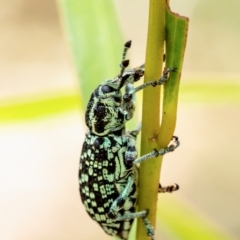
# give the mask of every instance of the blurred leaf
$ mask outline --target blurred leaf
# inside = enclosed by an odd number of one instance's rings
[[[8,99],[0,99],[0,122],[5,122],[23,120],[28,120],[42,117],[72,110],[82,110],[82,104],[79,100],[79,95],[75,92],[53,92],[46,94],[42,94],[31,96],[26,96],[23,98],[19,97],[15,97]],[[216,79],[207,81],[206,79],[200,79],[197,81],[187,82],[181,85],[180,90],[181,91],[180,98],[180,102],[187,104],[220,104],[218,105],[229,104],[233,105],[236,104],[240,104],[240,85],[237,83],[229,83],[219,84]]]
[[[79,95],[75,92],[70,92],[66,93],[60,92],[54,92],[48,95],[46,94],[30,96],[22,98],[21,97],[17,98],[9,99],[10,100],[1,101],[0,108],[0,122],[6,122],[8,123],[14,121],[22,121],[34,119],[59,113],[64,112],[75,109],[75,110],[80,108]]]
[[[185,82],[181,85],[180,92],[181,92],[180,99],[181,101],[189,103],[198,103],[207,104],[211,103],[220,104],[239,104],[240,102],[240,86],[239,82],[234,81],[215,79],[208,79],[210,80],[204,79],[194,79],[190,82]]]
[[[161,230],[164,231],[167,236],[169,236],[169,239],[176,240],[182,239],[187,240],[204,240],[202,239],[211,240],[234,240],[235,238],[225,231],[214,225],[207,217],[202,215],[202,213],[191,207],[185,203],[176,200],[170,195],[166,195],[161,198],[157,214],[158,221],[161,226]]]
[[[123,41],[113,4],[112,0],[99,0],[95,1],[91,0],[87,1],[73,0],[58,0],[59,10],[63,25],[73,58],[74,63],[77,73],[78,78],[80,80],[80,86],[84,104],[85,105],[89,98],[91,93],[99,83],[106,79],[115,77],[120,71],[119,65],[121,61],[121,57],[123,48]]]

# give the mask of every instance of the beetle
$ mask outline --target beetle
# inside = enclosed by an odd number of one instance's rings
[[[146,209],[136,212],[138,187],[138,164],[144,161],[175,150],[180,144],[178,138],[174,136],[171,144],[165,148],[159,150],[155,149],[151,152],[145,155],[137,157],[136,140],[141,128],[140,124],[136,129],[129,131],[126,130],[125,125],[133,116],[135,108],[135,93],[149,86],[155,87],[163,84],[168,80],[169,74],[176,71],[176,68],[169,68],[163,71],[163,75],[159,80],[147,82],[135,88],[133,84],[139,80],[144,74],[144,65],[134,68],[126,69],[129,64],[129,60],[125,60],[126,54],[131,45],[131,41],[125,42],[122,60],[120,65],[121,71],[115,78],[103,81],[92,93],[85,114],[85,121],[89,131],[86,135],[82,148],[79,167],[79,187],[81,199],[88,214],[94,220],[101,226],[106,233],[113,236],[117,236],[121,239],[127,239],[132,223],[135,218],[142,218],[148,235],[153,240],[154,238],[154,230],[147,218],[148,210]],[[179,189],[177,184],[165,187],[162,187],[159,183],[159,192],[171,192]],[[125,85],[125,92],[122,96],[121,90]]]

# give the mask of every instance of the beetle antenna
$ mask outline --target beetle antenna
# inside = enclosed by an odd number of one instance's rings
[[[123,60],[121,63],[121,71],[119,77],[121,78],[123,73],[125,69],[129,64],[129,60]]]
[[[121,63],[121,71],[119,77],[121,80],[120,84],[119,85],[119,89],[121,89],[121,88],[124,84],[124,80],[123,82],[124,78],[123,80],[122,75],[125,69],[129,64],[129,60],[123,60]]]
[[[122,57],[122,61],[124,61],[126,56],[126,54],[128,50],[131,46],[131,41],[132,40],[128,41],[124,44],[124,48]]]
[[[122,76],[122,74],[127,66],[128,66],[129,62],[128,60],[125,60],[126,56],[126,54],[128,50],[131,46],[131,41],[132,40],[128,41],[124,44],[124,48],[122,57],[122,61],[120,65],[121,69],[120,76]]]

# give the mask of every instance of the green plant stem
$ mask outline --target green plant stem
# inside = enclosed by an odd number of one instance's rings
[[[146,82],[159,79],[162,73],[163,54],[164,50],[165,28],[165,0],[150,0],[149,13],[148,33],[146,54],[145,67],[145,73],[144,82]],[[152,89],[150,87],[144,90],[143,95],[142,128],[141,151],[141,156],[159,147],[156,145],[155,136],[157,135],[159,127],[160,91],[159,87]],[[155,226],[156,212],[157,194],[158,186],[150,183],[158,182],[161,164],[160,158],[156,158],[142,163],[140,168],[139,189],[139,197],[138,201],[139,210],[149,209],[149,213],[148,218],[153,226]],[[140,218],[138,222],[137,233],[137,240],[147,240],[146,230]]]
[[[171,73],[168,81],[164,86],[163,109],[161,113],[160,92],[160,87],[155,87],[154,92],[152,88],[144,89],[143,98],[142,125],[141,156],[151,151],[155,148],[160,149],[166,147],[171,139],[175,129],[178,97],[179,81],[180,77],[186,41],[187,26],[188,22],[186,18],[183,18],[171,12],[168,5],[168,1],[164,1],[156,0],[150,0],[148,35],[145,68],[145,77],[144,82],[158,79],[162,74],[163,48],[164,48],[165,32],[166,30],[166,67],[177,67],[177,73]],[[157,207],[158,181],[159,181],[162,161],[162,155],[157,158],[152,159],[141,164],[139,182],[139,210],[148,209],[149,213],[148,218],[153,226],[155,227]],[[137,237],[138,240],[147,240],[146,231],[142,222],[138,220]],[[160,112],[162,115],[161,127],[159,132]]]

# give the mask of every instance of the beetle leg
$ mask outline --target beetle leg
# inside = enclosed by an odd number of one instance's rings
[[[162,187],[160,183],[159,182],[158,192],[161,193],[166,193],[164,192],[173,193],[171,192],[179,190],[179,185],[175,183],[175,184],[167,186]]]
[[[165,70],[164,69],[163,74],[159,80],[156,80],[145,83],[135,88],[134,89],[135,93],[136,92],[145,88],[149,86],[154,86],[155,88],[155,86],[164,84],[168,79],[169,77],[169,73],[174,72],[176,72],[177,68],[169,68]]]
[[[157,157],[157,156],[166,154],[166,153],[174,151],[180,144],[180,141],[179,143],[178,137],[173,136],[174,142],[174,143],[169,145],[168,147],[158,150],[155,149],[151,152],[138,158],[133,161],[133,165],[134,164],[140,163],[147,160],[151,158]]]

